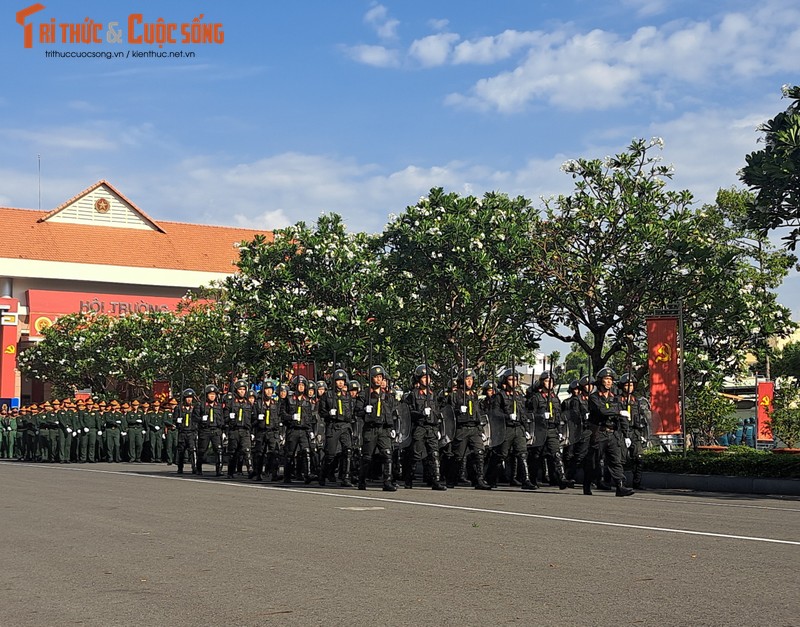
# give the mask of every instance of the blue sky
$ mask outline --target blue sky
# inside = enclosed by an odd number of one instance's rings
[[[389,213],[398,213],[434,185],[468,194],[496,190],[533,198],[571,192],[571,179],[558,168],[569,157],[601,157],[623,149],[633,137],[664,137],[663,159],[675,167],[674,187],[692,190],[699,203],[712,201],[717,189],[735,184],[746,154],[758,148],[756,127],[785,106],[780,97],[781,84],[800,81],[800,8],[795,1],[679,0],[440,1],[312,1],[255,3],[51,0],[27,22],[84,22],[85,17],[103,23],[103,44],[42,44],[35,37],[32,49],[23,48],[23,29],[13,15],[33,1],[5,2],[0,23],[0,56],[4,77],[0,95],[0,205],[37,208],[37,155],[41,155],[42,208],[50,209],[101,178],[108,179],[153,218],[272,229],[331,210],[344,214],[350,228],[379,232]],[[202,13],[204,22],[223,24],[224,44],[166,44],[163,50],[196,52],[193,59],[119,58],[46,58],[45,51],[158,51],[158,46],[105,43],[106,23],[117,20],[125,30],[129,14],[139,12],[149,21],[190,22]],[[782,299],[800,318],[800,283],[795,272],[781,291]]]

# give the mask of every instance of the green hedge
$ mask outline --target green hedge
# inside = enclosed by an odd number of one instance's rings
[[[682,452],[666,453],[658,451],[647,451],[644,456],[644,471],[684,474],[719,475],[755,477],[784,478],[800,478],[800,455],[778,454],[767,451],[757,451],[751,448],[736,446],[725,452],[719,453],[704,451],[688,451],[684,458]]]

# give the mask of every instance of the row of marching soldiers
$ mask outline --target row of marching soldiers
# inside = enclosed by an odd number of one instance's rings
[[[206,386],[201,399],[190,388],[166,405],[77,402],[76,406],[49,405],[25,408],[14,417],[4,409],[0,417],[5,433],[12,418],[23,435],[21,458],[51,461],[94,461],[97,443],[101,460],[120,461],[122,447],[127,448],[129,462],[141,462],[145,441],[152,461],[175,460],[180,474],[188,461],[193,473],[201,475],[210,449],[217,476],[223,475],[223,454],[227,448],[229,478],[245,467],[251,479],[279,478],[279,463],[283,459],[285,483],[300,475],[309,483],[315,474],[321,486],[337,478],[342,486],[351,486],[354,479],[363,490],[377,462],[384,490],[393,491],[400,480],[406,488],[413,488],[418,462],[423,461],[424,479],[434,490],[445,490],[467,481],[477,489],[489,489],[504,481],[528,491],[537,489],[540,472],[562,489],[574,487],[577,470],[582,468],[584,494],[591,494],[592,485],[607,487],[606,475],[620,497],[633,493],[624,484],[623,459],[633,461],[633,486],[641,489],[641,456],[647,437],[647,419],[633,391],[635,380],[626,374],[618,383],[614,372],[606,367],[597,373],[597,382],[588,376],[569,384],[570,396],[562,403],[554,391],[554,376],[547,371],[524,393],[516,373],[508,368],[497,381],[486,381],[478,388],[474,370],[464,369],[449,389],[434,393],[426,364],[416,367],[412,377],[413,389],[406,393],[391,390],[384,368],[378,364],[369,370],[369,385],[365,390],[342,369],[334,371],[330,387],[321,381],[311,386],[304,376],[294,377],[290,386],[267,380],[257,395],[243,379],[234,384],[233,393],[223,397],[215,385]]]
[[[293,377],[290,387],[267,380],[257,398],[248,398],[247,382],[237,380],[232,397],[221,401],[216,386],[206,386],[203,399],[196,399],[193,389],[185,390],[173,417],[178,431],[177,460],[179,474],[188,460],[194,473],[202,476],[206,450],[213,448],[217,475],[222,475],[223,447],[227,437],[228,477],[233,478],[240,463],[251,479],[262,480],[265,475],[277,481],[279,457],[284,459],[284,483],[299,475],[309,484],[315,474],[321,486],[335,479],[348,488],[356,478],[359,489],[365,489],[377,461],[383,491],[395,491],[398,483],[413,489],[418,462],[424,462],[423,475],[434,490],[447,490],[468,476],[475,489],[492,489],[503,479],[526,490],[538,489],[538,473],[548,465],[560,489],[574,487],[577,468],[583,468],[583,493],[592,495],[592,486],[608,487],[603,478],[607,472],[618,497],[634,493],[624,484],[623,461],[628,455],[634,461],[634,487],[641,485],[641,454],[648,435],[643,412],[633,393],[635,382],[630,376],[623,377],[619,395],[613,370],[606,368],[598,372],[596,381],[588,377],[570,384],[570,397],[562,404],[555,392],[553,373],[546,372],[524,394],[517,373],[508,368],[496,382],[488,381],[478,388],[474,370],[467,368],[460,373],[453,388],[436,394],[431,386],[428,367],[422,364],[414,370],[410,392],[392,391],[384,368],[378,364],[369,369],[369,384],[365,390],[342,369],[335,370],[330,387],[321,381],[312,387],[304,376]]]

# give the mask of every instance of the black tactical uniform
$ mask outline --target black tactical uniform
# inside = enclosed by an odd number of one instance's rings
[[[590,452],[584,464],[584,494],[591,495],[591,483],[594,476],[599,480],[599,459],[604,457],[612,478],[616,486],[616,496],[627,496],[633,494],[633,491],[625,487],[620,442],[617,431],[627,429],[627,421],[621,414],[622,409],[617,398],[612,391],[615,372],[609,368],[603,368],[597,374],[597,390],[589,396],[589,421],[592,435]]]
[[[394,421],[392,413],[394,402],[392,396],[383,389],[381,384],[385,376],[385,369],[379,365],[375,365],[370,368],[370,386],[361,394],[355,409],[356,416],[362,419],[363,425],[358,490],[366,490],[366,477],[373,456],[377,451],[382,460],[383,491],[393,491],[397,489],[393,482],[392,469],[392,442],[396,434]]]
[[[251,430],[253,423],[253,407],[248,397],[248,386],[244,380],[239,380],[234,385],[234,396],[228,403],[225,409],[227,416],[228,440],[228,478],[233,478],[240,458],[249,476],[252,477],[251,439]]]
[[[216,471],[216,476],[222,476],[222,437],[225,424],[224,408],[218,399],[219,389],[214,385],[207,385],[204,389],[204,400],[193,407],[192,419],[197,429],[197,450],[196,473],[202,477],[202,468],[209,444],[214,448]]]
[[[262,481],[262,473],[271,474],[274,480],[277,475],[280,425],[279,406],[277,397],[273,396],[277,383],[268,379],[264,384],[261,395],[255,402],[253,412],[254,456],[254,480]]]
[[[185,457],[188,453],[192,474],[197,473],[197,424],[192,420],[195,391],[188,387],[182,394],[182,404],[176,406],[173,413],[173,420],[176,427],[178,436],[177,451],[177,474],[183,474]]]
[[[551,372],[543,372],[540,377],[538,386],[532,387],[527,399],[527,407],[534,422],[534,441],[529,451],[528,463],[531,482],[536,485],[542,458],[552,460],[556,476],[560,489],[565,489],[569,486],[566,480],[561,449],[561,444],[564,440],[565,423],[561,414],[561,403],[553,390],[554,378]]]
[[[574,380],[569,384],[570,396],[562,402],[562,415],[565,419],[567,431],[566,445],[564,449],[565,476],[569,485],[574,486],[574,482],[577,468],[582,466],[588,451],[591,434],[588,421],[588,397],[584,395],[584,379],[586,388],[594,384],[589,382],[589,376],[579,380]]]
[[[332,471],[337,454],[341,449],[342,462],[340,472],[340,485],[351,488],[352,484],[349,479],[351,468],[353,442],[352,433],[352,425],[355,418],[354,413],[354,407],[355,403],[348,392],[348,375],[343,369],[336,369],[333,374],[333,389],[327,390],[319,398],[318,409],[326,424],[324,457],[319,477],[319,485],[325,486],[328,475]]]
[[[474,388],[475,374],[472,369],[466,369],[459,376],[457,381],[458,387],[448,398],[455,414],[456,430],[452,445],[453,462],[450,466],[447,481],[448,487],[456,487],[461,472],[462,462],[468,450],[471,452],[473,473],[475,478],[473,486],[477,489],[491,489],[483,478],[484,462],[484,436],[482,414],[477,393]]]
[[[404,467],[404,487],[412,488],[415,469],[418,462],[426,458],[428,464],[433,490],[444,490],[448,489],[440,481],[439,441],[442,427],[441,422],[441,415],[435,395],[429,384],[428,366],[420,365],[414,370],[414,379],[415,387],[404,397],[403,402],[408,406],[413,428],[411,436],[412,442],[407,452],[408,460]]]
[[[642,458],[649,435],[649,410],[645,400],[637,398],[633,393],[636,382],[635,377],[626,373],[621,377],[620,381],[622,392],[619,397],[624,416],[628,421],[628,451],[633,473],[632,487],[637,490],[644,490],[642,483],[643,467]]]
[[[292,390],[283,401],[281,405],[282,421],[286,429],[284,483],[291,483],[293,473],[300,467],[306,484],[310,483],[311,479],[310,438],[314,437],[316,425],[312,405],[307,396],[308,382],[305,376],[295,376],[292,381]]]
[[[487,474],[488,483],[492,488],[496,486],[501,465],[509,460],[510,456],[516,458],[518,466],[522,473],[522,490],[532,490],[536,487],[531,483],[526,461],[527,445],[527,440],[529,436],[530,422],[525,409],[525,400],[518,388],[518,376],[510,368],[503,372],[500,382],[501,386],[494,397],[491,410],[504,422],[505,436],[504,441],[493,447],[493,456]]]

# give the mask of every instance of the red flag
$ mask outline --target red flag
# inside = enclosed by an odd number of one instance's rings
[[[680,393],[678,362],[678,317],[647,318],[648,360],[650,379],[650,399],[653,415],[657,418],[653,425],[659,435],[681,433],[679,397]]]
[[[758,428],[757,441],[771,441],[774,439],[771,429],[771,414],[773,410],[774,388],[774,383],[768,381],[758,382],[757,389],[757,422]]]

